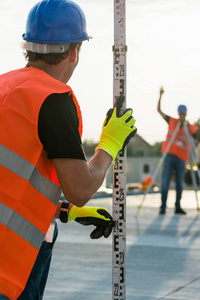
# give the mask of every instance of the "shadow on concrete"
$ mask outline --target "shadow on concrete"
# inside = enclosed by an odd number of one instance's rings
[[[162,299],[183,289],[190,282],[199,277],[200,271],[200,267],[197,262],[200,258],[196,249],[191,249],[199,237],[199,214],[193,217],[174,215],[173,210],[169,210],[169,215],[158,215],[157,209],[153,208],[143,208],[143,216],[135,217],[135,233],[136,238],[133,244],[127,248],[127,291],[128,299],[146,300],[155,299]],[[199,299],[197,298],[182,298],[185,299]],[[149,224],[147,220],[151,220]],[[151,211],[151,216],[149,211]]]

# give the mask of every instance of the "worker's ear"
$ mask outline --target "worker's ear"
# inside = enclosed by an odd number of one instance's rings
[[[69,50],[69,54],[70,62],[72,63],[76,63],[78,59],[78,46],[77,44],[75,45],[71,45],[71,46]]]

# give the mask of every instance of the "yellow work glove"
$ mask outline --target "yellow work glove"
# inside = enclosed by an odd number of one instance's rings
[[[132,115],[132,109],[126,109],[120,117],[120,111],[122,104],[124,100],[124,96],[120,96],[117,100],[114,109],[110,109],[107,113],[107,115],[103,125],[102,131],[99,144],[95,150],[99,149],[103,149],[111,155],[114,160],[120,150],[122,150],[128,143],[131,137],[133,137],[137,131],[137,128],[134,126],[135,120]]]
[[[71,221],[73,220],[83,225],[93,225],[97,227],[92,231],[90,235],[91,239],[98,239],[103,236],[106,238],[110,235],[115,224],[112,217],[109,213],[106,208],[100,207],[91,207],[87,206],[81,207],[72,206],[72,207],[69,211],[68,220]]]

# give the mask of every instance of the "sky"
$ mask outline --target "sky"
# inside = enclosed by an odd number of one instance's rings
[[[126,43],[128,48],[127,57],[126,94],[127,106],[132,108],[139,134],[150,144],[164,140],[167,130],[167,125],[157,112],[157,104],[160,86],[164,87],[165,92],[162,101],[162,108],[163,112],[173,117],[177,117],[177,108],[179,104],[185,104],[188,108],[188,119],[191,123],[197,121],[200,117],[200,38],[199,34],[200,24],[200,0],[126,0]],[[88,33],[93,37],[89,42],[85,40],[81,50],[79,63],[73,75],[68,84],[72,87],[82,109],[84,125],[83,139],[98,141],[100,137],[102,125],[107,111],[112,105],[113,101],[113,55],[112,48],[114,41],[114,7],[113,0],[76,0],[75,2],[80,5],[86,16]],[[25,66],[25,62],[20,45],[25,28],[26,19],[29,11],[37,1],[29,0],[0,0],[0,30],[1,34],[0,51],[0,74]]]

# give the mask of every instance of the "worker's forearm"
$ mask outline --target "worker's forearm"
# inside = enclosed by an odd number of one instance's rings
[[[77,186],[80,192],[79,195],[79,200],[77,203],[71,202],[74,204],[78,206],[80,202],[80,206],[84,205],[96,192],[100,187],[102,184],[104,180],[108,170],[112,162],[112,158],[108,153],[101,149],[98,149],[88,163],[88,172],[87,172],[82,176],[81,185]]]
[[[56,170],[60,184],[62,190],[67,200],[77,206],[82,206],[86,204],[93,195],[94,195],[101,185],[104,179],[108,169],[112,161],[112,157],[108,153],[101,149],[98,149],[94,155],[88,163],[85,161],[78,159],[55,159],[53,160]]]
[[[95,179],[96,188],[95,186],[94,189],[98,189],[102,184],[106,174],[112,162],[112,158],[111,155],[110,155],[102,149],[98,149],[95,153],[93,157],[91,159],[88,164],[89,170],[92,178],[96,178]]]
[[[80,206],[85,205],[101,186],[104,180],[108,170],[112,162],[112,157],[108,153],[101,149],[98,149],[90,160],[87,165],[87,169],[85,169],[83,175],[82,173],[81,179],[77,185],[76,190],[76,192],[74,188],[73,191],[77,194],[75,195],[70,195],[74,197],[69,201],[71,202],[77,206]]]
[[[161,101],[162,95],[160,95],[157,106],[157,110],[160,114],[161,110]]]

